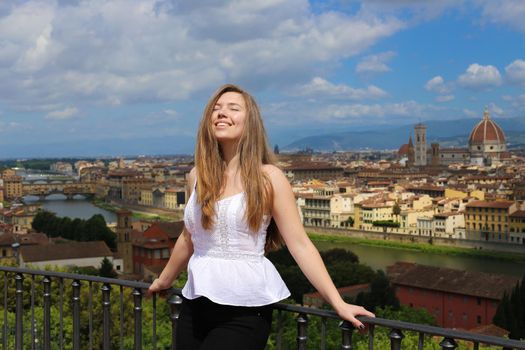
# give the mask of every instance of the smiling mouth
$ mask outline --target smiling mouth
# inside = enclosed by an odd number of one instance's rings
[[[217,127],[224,126],[231,126],[231,124],[224,122],[219,122],[215,123],[216,128]]]

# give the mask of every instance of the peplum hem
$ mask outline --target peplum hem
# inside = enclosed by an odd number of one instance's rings
[[[205,297],[218,304],[240,306],[262,306],[275,303],[289,297],[290,293],[284,282],[273,264],[266,257],[261,256],[257,259],[244,260],[228,259],[205,255],[197,255],[193,254],[188,263],[188,279],[182,291],[182,295],[188,299],[194,299],[201,296]]]

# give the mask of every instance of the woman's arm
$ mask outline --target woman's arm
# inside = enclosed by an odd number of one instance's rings
[[[332,281],[329,275],[318,251],[309,238],[306,233],[300,219],[297,208],[294,194],[288,181],[281,170],[273,166],[265,166],[266,171],[272,183],[274,196],[273,200],[272,215],[287,246],[291,254],[304,274],[310,282],[327,302],[331,305],[341,318],[350,321],[356,328],[364,328],[363,324],[354,317],[360,315],[374,317],[374,314],[361,307],[344,302]]]
[[[170,259],[158,278],[154,280],[148,290],[148,296],[155,292],[170,288],[173,282],[187,264],[193,252],[193,246],[190,235],[185,226],[181,234],[178,238],[171,254]],[[194,167],[190,172],[187,185],[188,187],[188,194],[191,195],[196,176]]]

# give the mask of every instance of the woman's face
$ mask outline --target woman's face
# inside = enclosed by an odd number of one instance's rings
[[[238,141],[242,134],[246,119],[246,104],[242,94],[235,92],[226,92],[219,97],[213,109],[211,121],[215,136],[219,142],[224,141]]]

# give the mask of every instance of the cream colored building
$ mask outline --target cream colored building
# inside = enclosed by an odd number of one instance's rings
[[[433,209],[424,209],[420,210],[410,209],[402,210],[399,216],[400,229],[400,233],[410,234],[414,235],[418,234],[417,222],[418,218],[423,217],[433,217],[434,213]]]
[[[22,178],[19,176],[5,176],[3,177],[4,187],[4,197],[5,199],[9,199],[22,198],[23,196],[23,191]]]
[[[432,206],[432,198],[428,195],[421,195],[413,197],[412,202],[412,209],[417,210],[422,210],[433,207]]]
[[[140,205],[149,206],[153,206],[153,190],[150,188],[142,188],[141,191],[140,199],[139,203]]]
[[[434,237],[450,238],[459,239],[465,239],[464,233],[465,231],[465,220],[463,212],[445,212],[434,215],[433,232]]]
[[[369,201],[361,203],[360,222],[360,229],[367,230],[376,230],[373,225],[373,221],[377,221],[394,220],[394,216],[392,211],[393,205],[382,202],[367,202]]]
[[[349,227],[347,220],[351,217],[353,218],[354,210],[354,195],[350,194],[336,194],[330,198],[330,219],[331,217],[330,225],[333,227]]]
[[[417,219],[416,225],[417,229],[417,235],[422,236],[426,236],[431,237],[433,234],[433,217],[431,216],[419,216]]]
[[[509,230],[510,240],[511,243],[516,243],[520,244],[525,245],[525,208],[517,210],[510,214]]]
[[[185,203],[185,197],[184,199],[185,189],[183,188],[169,188],[165,190],[164,203],[164,208],[173,210],[183,208]]]
[[[302,207],[303,217],[303,221],[304,225],[311,226],[315,226],[330,227],[330,196],[323,196],[308,194],[301,194],[304,199],[304,206]]]

